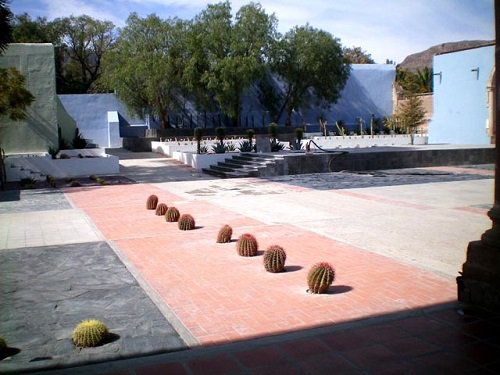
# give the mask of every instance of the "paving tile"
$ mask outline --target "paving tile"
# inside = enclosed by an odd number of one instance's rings
[[[135,375],[164,375],[166,374],[171,375],[186,375],[190,373],[183,367],[182,363],[176,362],[171,363],[166,363],[150,365],[141,367],[135,368]]]
[[[389,349],[382,345],[375,345],[367,347],[346,351],[342,354],[346,359],[360,367],[360,368],[365,370],[382,369],[390,365],[400,365],[401,361],[398,355]]]
[[[213,374],[214,375],[236,373],[242,370],[234,358],[224,354],[220,354],[212,356],[205,358],[198,358],[186,361],[187,368],[189,368],[193,375],[209,375]]]

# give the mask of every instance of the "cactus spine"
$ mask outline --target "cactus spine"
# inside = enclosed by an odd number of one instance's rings
[[[325,262],[321,262],[312,266],[307,276],[308,286],[309,287],[308,292],[315,294],[325,293],[326,291],[333,282],[335,278],[335,270],[329,263]]]
[[[286,251],[280,246],[276,245],[272,245],[265,251],[264,256],[264,261],[263,259],[265,269],[269,272],[276,273],[283,272],[285,269]]]
[[[168,207],[165,203],[159,203],[156,208],[156,212],[155,212],[157,216],[164,216],[166,214]]]
[[[257,255],[258,244],[256,238],[251,234],[246,233],[242,235],[241,235],[238,240],[236,244],[238,254],[241,256],[249,257]]]
[[[217,243],[228,243],[231,241],[232,233],[232,227],[228,225],[224,225],[219,231],[217,237]]]
[[[188,214],[184,214],[179,218],[178,225],[179,229],[182,230],[193,230],[195,227],[195,222],[194,218],[190,215]]]
[[[168,207],[167,211],[165,215],[165,220],[168,222],[177,222],[179,219],[180,215],[179,210],[175,207]]]
[[[75,328],[73,332],[73,341],[76,346],[81,347],[93,347],[97,346],[101,344],[105,341],[109,334],[107,327],[100,321],[93,319],[89,320],[85,320],[78,324]]]
[[[153,194],[148,197],[146,205],[148,210],[155,210],[157,206],[158,202],[158,198],[157,196]]]

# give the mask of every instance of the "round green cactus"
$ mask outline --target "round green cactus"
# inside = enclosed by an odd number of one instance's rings
[[[165,203],[159,203],[156,208],[156,212],[155,212],[157,216],[164,216],[166,214],[168,207]]]
[[[231,241],[232,233],[233,232],[232,227],[228,225],[224,225],[219,231],[217,237],[217,243],[228,243]]]
[[[315,294],[325,293],[329,287],[333,282],[335,278],[335,270],[329,263],[325,262],[321,262],[312,266],[309,272],[307,277],[308,287],[309,287],[308,292]]]
[[[146,204],[148,210],[155,210],[157,206],[158,202],[158,198],[157,196],[153,194],[148,197]]]
[[[269,272],[276,273],[283,272],[285,269],[286,252],[281,246],[277,245],[272,245],[264,252],[264,261],[263,259],[265,269]]]
[[[179,220],[180,214],[179,210],[175,207],[168,207],[167,211],[165,215],[165,220],[168,222],[176,222]]]
[[[182,214],[184,215],[180,216],[178,223],[178,228],[181,230],[193,230],[195,227],[195,221],[193,217],[191,215],[187,214]]]
[[[107,338],[109,334],[108,328],[99,320],[92,319],[90,320],[85,320],[78,324],[74,330],[72,338],[75,345],[79,347],[94,347],[99,345],[103,343]]]
[[[245,233],[240,236],[236,244],[237,251],[240,256],[250,257],[253,256],[257,255],[258,243],[255,237],[251,234]]]

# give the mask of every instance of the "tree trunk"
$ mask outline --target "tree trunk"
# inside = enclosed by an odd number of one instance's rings
[[[170,128],[170,125],[168,117],[168,112],[165,110],[161,110],[159,114],[160,120],[161,126],[162,124],[162,128],[167,129],[165,128]]]

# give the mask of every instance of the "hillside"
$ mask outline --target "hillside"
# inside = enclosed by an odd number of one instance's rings
[[[409,55],[398,66],[402,68],[414,71],[425,67],[432,68],[432,62],[433,56],[437,54],[455,51],[477,47],[484,45],[488,45],[494,41],[476,40],[472,41],[462,41],[445,43],[433,46],[424,51]]]

